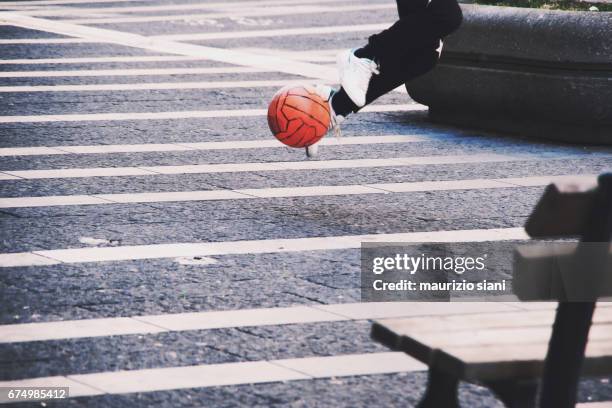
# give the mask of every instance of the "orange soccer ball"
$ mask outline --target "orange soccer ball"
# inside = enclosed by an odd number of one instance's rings
[[[271,131],[278,140],[287,145],[296,148],[309,146],[317,142],[327,133],[330,123],[330,113],[328,105],[316,92],[312,86],[287,86],[279,90],[274,96],[268,108],[268,123]]]

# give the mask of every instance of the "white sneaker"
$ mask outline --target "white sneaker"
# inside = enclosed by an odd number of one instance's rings
[[[328,131],[333,131],[336,137],[341,137],[340,125],[345,119],[345,117],[341,115],[337,115],[334,111],[331,103],[331,99],[336,90],[326,85],[317,85],[315,88],[318,95],[328,104],[328,108],[330,113],[330,125]],[[306,153],[307,157],[313,157],[317,156],[318,152],[318,142],[314,144],[306,147]]]
[[[378,65],[372,60],[365,58],[359,58],[354,55],[354,50],[346,50],[337,55],[337,65],[339,72],[341,84],[344,89],[353,102],[359,107],[363,107],[366,102],[366,96],[370,80],[373,74],[379,74]]]

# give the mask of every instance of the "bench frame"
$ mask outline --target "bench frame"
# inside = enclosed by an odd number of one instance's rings
[[[558,306],[545,364],[542,380],[542,389],[540,403],[541,408],[570,408],[576,406],[577,388],[596,302],[564,302],[560,301]],[[610,242],[612,234],[612,174],[605,174],[599,177],[598,186],[582,235],[581,242]],[[581,251],[579,246],[576,251]]]

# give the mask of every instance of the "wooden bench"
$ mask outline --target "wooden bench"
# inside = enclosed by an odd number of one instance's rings
[[[517,312],[500,312],[488,313],[484,303],[482,312],[472,314],[379,320],[372,328],[372,338],[394,350],[406,352],[429,366],[429,385],[421,407],[459,407],[456,391],[459,380],[482,384],[492,389],[508,407],[532,407],[539,378],[542,372],[555,313],[555,303],[537,304],[539,308],[520,308],[526,304],[516,303]],[[582,375],[600,376],[612,374],[612,304],[601,303],[595,314]]]
[[[542,377],[540,405],[546,408],[574,407],[578,376],[612,376],[612,303],[600,302],[593,314],[595,300],[569,303],[563,288],[564,281],[558,274],[548,271],[533,283],[549,287],[544,290],[535,290],[524,282],[530,281],[521,275],[522,286],[513,288],[519,298],[533,298],[535,293],[547,293],[546,297],[560,302],[507,302],[517,311],[501,312],[489,312],[486,303],[481,303],[482,311],[470,314],[390,319],[376,321],[372,328],[372,338],[393,350],[402,351],[428,365],[429,369],[428,387],[419,407],[451,408],[458,407],[457,387],[460,380],[486,385],[509,407],[527,408],[536,406],[536,394]],[[584,242],[609,242],[612,225],[612,174],[599,178],[599,186],[596,190],[575,186],[549,186],[525,227],[531,237],[579,235]],[[515,276],[533,272],[528,269],[515,270]]]

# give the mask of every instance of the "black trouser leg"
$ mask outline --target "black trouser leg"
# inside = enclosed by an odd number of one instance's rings
[[[380,75],[373,75],[371,79],[366,97],[366,105],[372,102],[381,96],[389,92],[408,81],[429,71],[436,65],[439,55],[437,51],[437,46],[431,45],[430,47],[412,52],[394,60],[387,60],[387,62],[381,62]]]
[[[378,34],[371,36],[366,47],[369,54],[373,55],[379,64],[380,75],[372,75],[366,99],[366,105],[408,81],[429,71],[434,67],[439,56],[437,49],[440,44],[440,39],[456,29],[460,24],[462,17],[461,11],[456,0],[432,0],[428,5],[427,0],[397,0],[398,11],[400,19],[388,29]],[[334,97],[333,106],[336,113],[345,116],[360,109],[350,99],[344,90],[340,89]]]
[[[369,38],[368,45],[380,65],[380,75],[373,75],[366,99],[366,104],[406,82],[431,70],[435,65],[439,56],[436,50],[440,44],[440,40],[458,28],[462,19],[462,12],[456,0],[433,0],[429,2],[425,0],[397,0],[398,12],[400,19],[388,29]]]
[[[399,19],[389,28],[369,38],[368,44],[376,58],[382,62],[386,59],[395,59],[399,55],[405,54],[415,50],[421,50],[427,47],[456,30],[462,22],[462,12],[456,0],[432,0],[428,5],[427,0],[397,0]]]
[[[436,47],[432,46],[422,50],[417,50],[396,60],[390,61],[384,65],[381,64],[379,75],[372,75],[366,96],[366,106],[381,96],[386,94],[410,80],[423,74],[429,71],[436,65],[439,55]],[[351,113],[355,113],[361,109],[353,102],[342,88],[333,97],[332,103],[335,113],[345,116]]]

